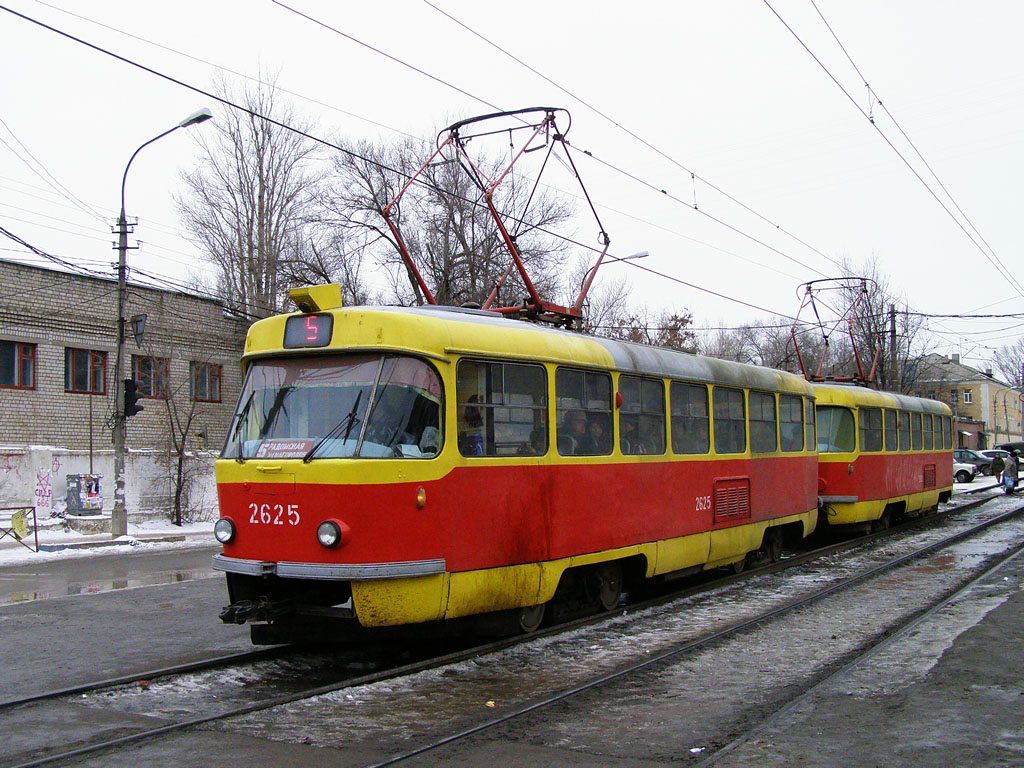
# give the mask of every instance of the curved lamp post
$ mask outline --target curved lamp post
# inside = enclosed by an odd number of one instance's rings
[[[114,444],[114,471],[115,479],[114,502],[111,520],[111,536],[117,538],[127,534],[127,512],[125,504],[125,477],[126,435],[123,396],[123,383],[122,376],[125,347],[126,262],[128,228],[125,210],[125,187],[129,169],[136,156],[147,146],[177,130],[203,122],[214,116],[209,109],[203,108],[192,114],[173,127],[139,146],[131,156],[125,168],[121,189],[121,205],[118,223],[118,293],[117,348],[114,384],[115,405]]]

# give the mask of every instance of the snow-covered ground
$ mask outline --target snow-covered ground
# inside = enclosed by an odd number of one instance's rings
[[[127,550],[153,552],[174,549],[194,548],[215,545],[212,522],[194,523],[177,526],[166,520],[153,520],[137,524],[128,523],[128,536],[112,539],[109,533],[85,534],[66,530],[60,517],[39,521],[39,552],[34,552],[35,538],[32,532],[22,541],[33,548],[29,549],[9,535],[0,538],[0,567],[45,561],[123,554]],[[6,527],[6,520],[0,526]]]

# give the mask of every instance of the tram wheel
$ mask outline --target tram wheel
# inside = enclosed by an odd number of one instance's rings
[[[617,607],[623,591],[622,574],[621,566],[617,563],[604,563],[594,567],[588,574],[585,584],[588,598],[603,611],[612,611]]]
[[[871,532],[877,532],[887,530],[890,526],[890,518],[888,512],[884,512],[878,519],[871,522],[870,528]]]
[[[540,626],[545,615],[546,603],[542,603],[538,605],[525,607],[517,610],[515,613],[516,627],[519,633],[528,634],[535,632]]]

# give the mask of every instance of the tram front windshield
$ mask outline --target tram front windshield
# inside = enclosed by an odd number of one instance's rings
[[[250,366],[221,457],[240,460],[300,458],[308,461],[327,458],[430,458],[441,449],[441,382],[435,370],[423,360],[402,355],[351,354],[345,355],[293,357],[254,361]]]

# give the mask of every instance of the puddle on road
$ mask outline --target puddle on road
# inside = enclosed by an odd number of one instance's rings
[[[66,578],[59,575],[43,576],[22,574],[0,577],[0,606],[69,596],[100,593],[149,586],[179,583],[222,576],[210,566],[195,567],[151,572],[138,571],[98,579],[92,578],[84,579]]]

